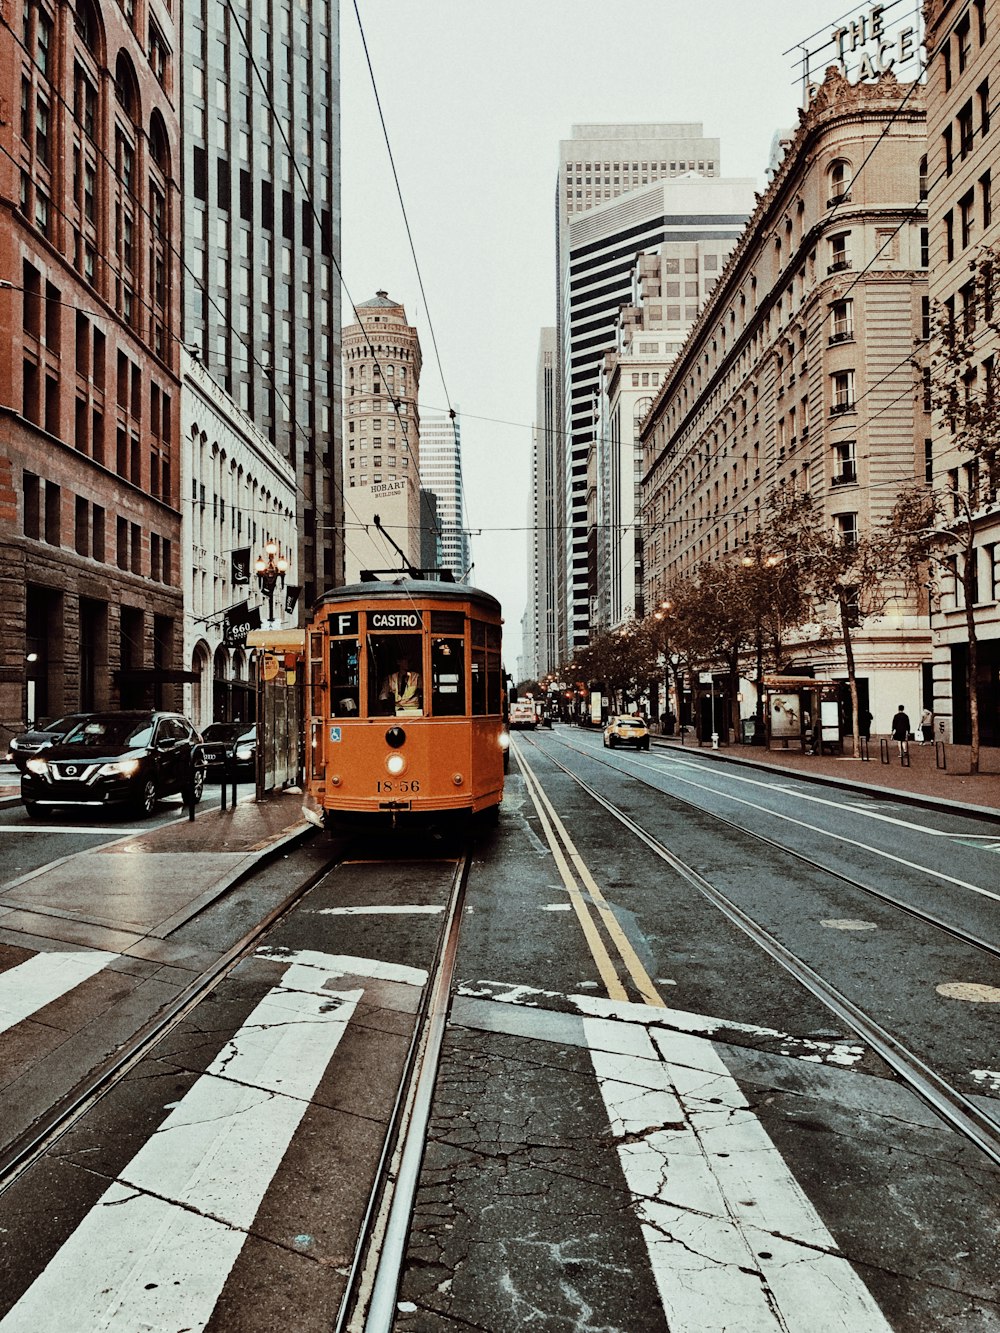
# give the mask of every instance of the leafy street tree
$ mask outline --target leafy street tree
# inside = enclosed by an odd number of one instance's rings
[[[770,535],[800,576],[802,590],[810,595],[814,604],[813,619],[822,624],[816,611],[832,607],[837,633],[843,644],[852,704],[852,728],[855,757],[859,756],[859,708],[853,632],[869,619],[883,615],[891,601],[904,589],[910,572],[897,525],[890,520],[866,531],[840,532],[827,525],[811,494],[788,489],[774,498]]]
[[[586,648],[578,651],[575,660],[580,678],[603,683],[611,699],[613,711],[623,711],[631,700],[636,703],[647,690],[649,683],[657,675],[659,646],[648,620],[640,621],[634,618],[619,629],[598,633]]]

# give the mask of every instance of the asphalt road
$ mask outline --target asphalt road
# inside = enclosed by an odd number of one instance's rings
[[[535,1330],[625,1333],[720,1329],[926,1333],[1000,1330],[994,1256],[1000,1225],[1000,1170],[908,1090],[869,1045],[657,851],[664,847],[908,1044],[991,1115],[1000,1095],[997,970],[991,956],[827,871],[854,878],[997,944],[997,832],[978,822],[668,755],[602,752],[599,737],[560,728],[518,740],[499,826],[473,849],[451,1005],[393,1326],[402,1333]],[[96,969],[0,1033],[0,1122],[24,1116],[86,1063],[70,1057],[82,1045],[105,1050],[229,950],[299,882],[313,887],[0,1197],[0,1330],[314,1330],[333,1328],[428,974],[432,972],[459,843],[449,838],[339,843],[320,839],[271,865],[168,933],[143,968],[79,935],[75,954]],[[16,811],[0,814],[1,864],[37,864],[121,831],[19,832]],[[0,1014],[22,967],[54,950],[5,928],[0,915]],[[813,865],[749,836],[759,832],[808,856]]]

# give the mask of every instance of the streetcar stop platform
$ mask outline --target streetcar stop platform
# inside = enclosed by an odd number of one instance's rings
[[[908,765],[901,761],[898,744],[886,738],[871,737],[868,760],[859,760],[848,754],[813,754],[794,749],[773,749],[743,744],[722,745],[716,750],[707,744],[700,745],[690,734],[683,739],[653,734],[652,745],[728,763],[734,763],[845,788],[856,789],[925,807],[940,807],[1000,820],[1000,748],[982,747],[979,774],[970,774],[968,745],[909,742]]]

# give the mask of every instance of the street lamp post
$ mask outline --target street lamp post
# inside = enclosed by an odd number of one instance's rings
[[[265,553],[258,556],[255,562],[255,568],[260,588],[267,600],[269,624],[274,624],[274,597],[275,589],[279,584],[283,587],[289,564],[287,557],[281,554],[279,543],[272,540],[265,545]]]

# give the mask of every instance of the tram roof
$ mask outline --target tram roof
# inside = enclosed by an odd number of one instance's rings
[[[404,597],[416,599],[431,599],[460,602],[473,602],[500,613],[502,608],[498,600],[492,594],[470,585],[440,581],[433,579],[415,579],[402,576],[396,579],[367,581],[329,589],[316,600],[313,607],[314,612],[325,605],[348,601],[365,601]]]

